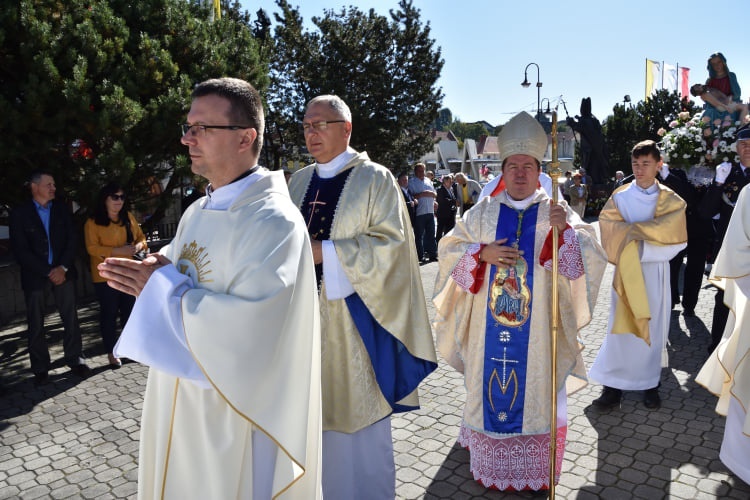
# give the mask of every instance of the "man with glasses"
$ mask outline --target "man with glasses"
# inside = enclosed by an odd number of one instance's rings
[[[371,161],[365,152],[358,152],[348,146],[352,131],[351,111],[341,98],[324,94],[308,102],[302,125],[308,150],[317,162],[293,174],[289,187],[292,198],[300,208],[312,238],[312,246],[320,293],[322,339],[323,449],[323,492],[326,499],[374,499],[395,498],[395,468],[389,414],[419,407],[417,388],[421,380],[436,368],[436,358],[407,211],[399,187],[388,169]]]
[[[195,87],[181,142],[188,148],[193,172],[208,179],[207,195],[191,205],[181,218],[174,241],[159,255],[150,255],[142,262],[108,257],[98,269],[114,288],[139,297],[114,353],[135,360],[151,366],[144,400],[139,461],[139,498],[267,498],[320,499],[320,334],[314,272],[309,241],[303,219],[290,200],[282,173],[259,169],[257,164],[265,126],[261,97],[251,85],[240,79],[223,78],[205,81]]]
[[[28,321],[28,349],[35,385],[47,384],[51,362],[44,331],[45,292],[51,289],[61,318],[64,330],[63,339],[65,362],[78,377],[86,378],[92,374],[83,357],[81,332],[77,316],[75,282],[77,274],[74,262],[76,255],[76,236],[69,212],[64,204],[55,200],[56,186],[51,174],[38,170],[30,175],[28,184],[31,191],[32,199],[14,209],[10,215],[9,227],[11,248],[20,268]]]

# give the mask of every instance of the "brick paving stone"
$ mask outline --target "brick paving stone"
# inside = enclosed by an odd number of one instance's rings
[[[44,485],[40,485],[34,486],[33,485],[28,488],[22,488],[23,494],[23,498],[26,500],[33,500],[39,498],[44,498],[50,496],[51,491],[48,487]]]
[[[4,486],[0,486],[0,498],[5,499],[18,498],[21,491],[18,487],[10,485],[6,485]]]
[[[58,470],[51,470],[44,473],[39,473],[39,471],[36,471],[35,476],[35,480],[41,484],[45,484],[49,485],[54,482],[59,480],[64,477],[64,473]]]
[[[621,408],[599,413],[590,405],[602,388],[592,383],[568,398],[568,441],[557,498],[582,500],[595,499],[639,499],[750,498],[750,487],[733,476],[718,458],[725,420],[715,413],[716,398],[692,381],[705,357],[714,294],[701,292],[696,319],[685,319],[677,308],[673,313],[670,335],[670,368],[662,371],[662,408],[651,412],[643,407],[641,391],[626,391]],[[0,402],[0,418],[4,424],[0,440],[0,499],[20,496],[19,485],[9,483],[16,477],[38,498],[135,498],[140,414],[147,367],[129,362],[116,372],[104,368],[108,360],[100,348],[96,304],[83,304],[79,312],[84,333],[84,347],[95,375],[84,382],[73,378],[63,366],[52,370],[52,383],[36,389],[31,382],[22,340],[25,327],[23,317],[0,329],[0,350],[22,353],[13,364],[0,362],[0,376],[15,381]],[[420,387],[422,409],[391,417],[397,470],[397,497],[459,500],[476,498],[509,500],[530,497],[527,493],[513,494],[488,490],[474,481],[468,465],[469,454],[456,443],[466,395],[462,376],[440,360],[438,369]],[[582,355],[590,367],[606,329],[612,268],[608,267],[592,322],[581,333],[587,344]],[[431,297],[437,264],[421,266],[426,297]],[[47,321],[57,329],[58,340],[50,344],[53,360],[62,358],[58,318],[53,313]],[[428,301],[429,316],[434,316],[434,306]]]
[[[59,487],[54,487],[50,496],[55,499],[72,498],[78,496],[81,491],[77,486],[71,484],[67,484]],[[52,487],[52,485],[49,486]]]

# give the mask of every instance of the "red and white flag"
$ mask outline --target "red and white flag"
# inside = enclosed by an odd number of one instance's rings
[[[689,82],[689,74],[690,68],[684,67],[680,67],[680,91],[681,95],[685,97],[690,96],[690,92],[689,91],[690,87]]]

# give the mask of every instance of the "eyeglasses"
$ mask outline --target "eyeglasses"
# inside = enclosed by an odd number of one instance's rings
[[[303,133],[310,133],[313,129],[317,132],[326,130],[329,124],[334,123],[345,123],[347,120],[331,120],[327,121],[323,121],[311,122],[305,123],[304,121],[301,125]]]
[[[181,130],[183,135],[188,135],[189,132],[192,137],[199,136],[205,136],[206,130],[209,129],[234,130],[247,129],[254,128],[250,126],[228,125],[208,125],[198,124],[192,125],[185,123],[180,125]]]
[[[123,201],[126,199],[126,195],[124,194],[110,194],[109,196],[113,201],[117,201],[121,200]]]

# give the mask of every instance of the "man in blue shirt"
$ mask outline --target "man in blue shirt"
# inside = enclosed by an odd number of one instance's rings
[[[29,184],[33,199],[18,206],[11,213],[9,226],[11,247],[21,271],[21,280],[25,298],[28,324],[28,347],[32,371],[37,385],[46,383],[51,363],[44,332],[45,291],[51,288],[64,328],[63,344],[66,364],[71,368],[72,373],[85,379],[92,374],[82,355],[82,342],[76,307],[75,281],[77,274],[74,265],[76,240],[72,221],[64,204],[54,201],[56,189],[53,177],[47,172],[36,171],[31,174]]]

